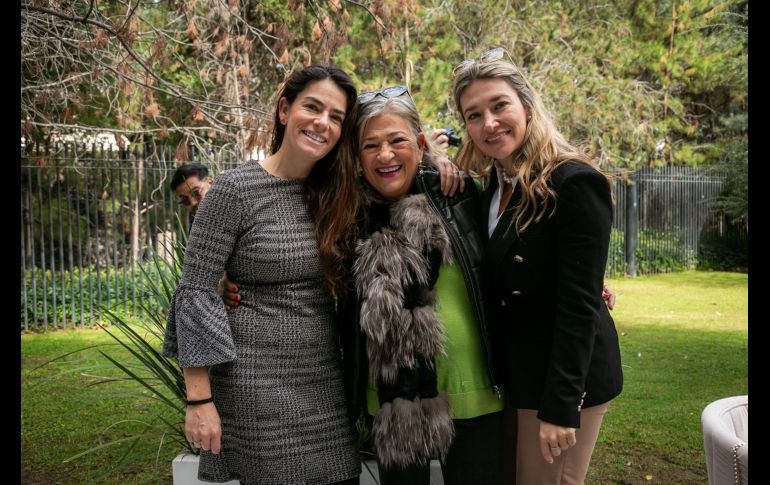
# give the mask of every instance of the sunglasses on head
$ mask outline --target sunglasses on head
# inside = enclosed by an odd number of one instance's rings
[[[489,62],[501,59],[507,54],[506,50],[500,47],[489,50],[484,53],[479,57],[475,59],[467,59],[456,65],[453,70],[453,75],[455,75],[459,72],[478,62],[478,63]]]
[[[361,105],[368,103],[378,96],[388,99],[398,97],[406,94],[411,99],[412,99],[407,87],[408,86],[403,85],[393,86],[382,89],[381,90],[364,92],[358,95],[358,100]]]

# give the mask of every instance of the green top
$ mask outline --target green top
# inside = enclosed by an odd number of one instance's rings
[[[438,302],[437,317],[444,327],[447,338],[444,344],[447,357],[438,357],[436,361],[438,390],[447,393],[448,400],[454,419],[467,419],[503,410],[503,401],[496,396],[492,389],[485,365],[484,353],[479,333],[467,292],[461,269],[458,264],[442,264],[435,288]],[[376,389],[370,381],[367,391],[367,406],[369,414],[374,415],[379,408],[379,404]]]

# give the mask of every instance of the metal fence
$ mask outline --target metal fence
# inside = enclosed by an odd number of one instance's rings
[[[148,278],[154,278],[159,285],[162,275],[152,269],[153,254],[163,254],[169,251],[168,243],[177,239],[178,228],[189,224],[188,214],[178,203],[169,187],[169,182],[175,168],[171,147],[117,150],[68,145],[54,147],[28,146],[21,155],[21,238],[22,322],[24,330],[43,330],[89,326],[96,321],[102,321],[102,306],[106,305],[132,315],[140,315],[144,312],[143,299],[148,298]],[[193,150],[190,159],[208,165],[214,174],[237,165],[242,154],[219,150]]]
[[[21,164],[21,217],[22,329],[36,331],[90,326],[101,319],[103,305],[139,317],[155,305],[147,289],[152,282],[159,285],[162,275],[153,270],[153,256],[168,251],[168,243],[178,239],[180,228],[189,225],[188,214],[178,203],[168,184],[176,165],[171,148],[119,150],[65,146],[52,147],[28,146],[23,149]],[[667,167],[637,171],[628,177],[618,176],[614,184],[615,212],[606,275],[655,273],[693,267],[696,262],[703,231],[716,231],[719,236],[727,225],[723,216],[710,209],[709,203],[721,192],[723,178],[703,175],[690,168]],[[243,154],[222,150],[192,150],[188,159],[208,165],[214,175],[235,166],[245,158]]]
[[[738,239],[737,244],[746,244],[747,232],[745,228],[735,228],[724,213],[713,209],[713,203],[722,191],[725,180],[723,175],[705,174],[691,167],[660,167],[641,169],[625,176],[617,173],[614,186],[615,208],[607,270],[608,276],[645,274],[667,272],[682,269],[694,269],[698,266],[701,242],[705,235]]]

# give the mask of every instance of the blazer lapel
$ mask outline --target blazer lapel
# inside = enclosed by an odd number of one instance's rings
[[[519,238],[516,233],[515,228],[511,226],[514,210],[521,196],[521,190],[518,183],[515,188],[508,206],[503,213],[486,245],[486,251],[487,263],[492,270],[495,276],[494,280],[497,280],[497,276],[502,265],[502,259],[512,246],[518,242]],[[489,213],[489,206],[492,204],[487,204],[487,218]]]

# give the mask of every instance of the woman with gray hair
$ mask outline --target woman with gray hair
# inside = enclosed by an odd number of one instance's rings
[[[468,178],[465,190],[447,198],[441,193],[439,175],[431,169],[433,153],[421,126],[419,115],[406,87],[400,86],[359,94],[359,107],[355,121],[356,139],[347,155],[359,161],[366,200],[359,226],[353,275],[354,287],[340,306],[342,339],[349,409],[355,419],[365,411],[373,417],[372,433],[382,484],[427,485],[430,481],[430,460],[434,455],[440,457],[445,484],[499,484],[501,480],[502,404],[493,367],[482,276],[483,252],[482,234],[477,224],[479,200],[475,184]]]

